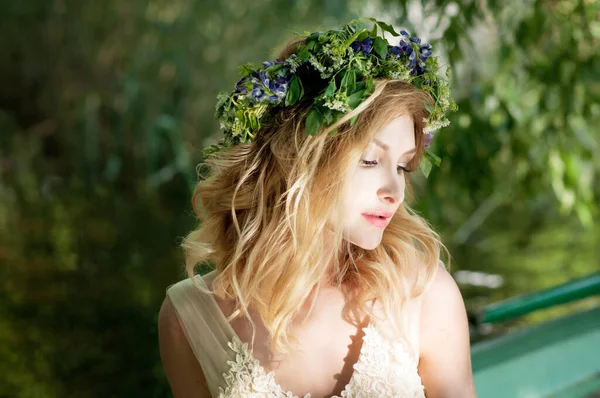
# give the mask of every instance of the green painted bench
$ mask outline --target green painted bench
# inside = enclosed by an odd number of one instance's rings
[[[600,397],[600,307],[584,311],[543,323],[499,337],[473,345],[471,350],[474,379],[479,398],[577,398]],[[542,309],[600,294],[600,273],[582,279],[529,295],[520,296],[487,307],[478,317],[479,323],[493,323],[515,318]]]

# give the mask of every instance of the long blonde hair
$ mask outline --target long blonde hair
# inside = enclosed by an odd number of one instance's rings
[[[342,290],[351,286],[352,302],[372,319],[389,320],[395,334],[406,341],[405,308],[406,301],[421,294],[435,275],[442,250],[447,251],[435,231],[405,203],[401,204],[383,233],[381,244],[373,250],[365,250],[343,239],[341,204],[344,196],[346,177],[356,166],[363,151],[384,126],[400,115],[410,114],[414,122],[417,153],[409,166],[416,169],[424,149],[423,120],[427,113],[424,102],[433,103],[428,94],[408,83],[381,79],[375,81],[373,95],[333,125],[312,136],[304,134],[304,122],[311,103],[310,97],[295,106],[280,110],[269,123],[260,130],[252,143],[235,146],[214,154],[205,160],[209,173],[198,182],[191,201],[200,225],[185,237],[182,246],[185,252],[187,273],[199,289],[223,299],[235,299],[235,309],[228,320],[245,315],[255,328],[247,308],[252,307],[258,314],[272,337],[272,343],[277,351],[287,353],[290,340],[297,341],[289,332],[291,321],[313,294],[318,294],[327,268],[332,263],[337,284]],[[204,290],[194,279],[195,267],[208,261],[214,262],[216,273],[211,292]],[[289,44],[278,58],[285,59],[293,52],[298,39]],[[373,300],[379,303],[383,317],[372,311],[367,304]],[[349,120],[358,116],[352,127]]]

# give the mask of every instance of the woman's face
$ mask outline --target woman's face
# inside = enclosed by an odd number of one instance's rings
[[[343,213],[344,238],[364,249],[371,250],[376,248],[380,244],[385,227],[404,199],[405,191],[405,169],[416,152],[414,126],[412,116],[404,115],[393,120],[380,131],[362,155],[360,160],[354,169],[349,171],[348,178],[348,189],[345,193]],[[377,212],[387,212],[385,219],[376,219],[365,214]]]

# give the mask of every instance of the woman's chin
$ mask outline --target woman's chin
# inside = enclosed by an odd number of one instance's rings
[[[377,239],[366,239],[354,241],[352,241],[352,243],[361,248],[365,250],[373,250],[377,248],[380,244],[381,243],[381,239],[379,238]]]

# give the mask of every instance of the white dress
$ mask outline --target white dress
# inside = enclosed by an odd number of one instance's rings
[[[253,358],[247,343],[242,343],[222,312],[213,297],[201,292],[189,278],[168,287],[167,294],[176,310],[177,316],[193,351],[203,370],[212,397],[217,398],[299,398],[292,393],[284,390],[274,381],[274,371],[267,373],[257,360]],[[339,396],[331,398],[365,398],[425,398],[424,389],[417,371],[418,359],[409,352],[401,343],[387,340],[372,323],[364,327],[363,345],[351,379]],[[415,353],[418,353],[418,329],[420,310],[420,297],[412,300],[410,304],[409,340]],[[216,274],[213,271],[203,276],[194,276],[200,285],[207,288]],[[310,398],[310,394],[306,394],[303,398]]]

